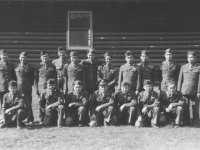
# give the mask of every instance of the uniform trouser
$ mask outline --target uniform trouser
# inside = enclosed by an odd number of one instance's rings
[[[63,121],[63,117],[65,112],[64,106],[62,105],[60,105],[56,108],[51,109],[53,108],[51,108],[46,110],[45,112],[44,119],[42,123],[44,123],[42,124],[46,126],[55,125],[62,125]]]
[[[17,122],[17,126],[22,126],[22,121],[26,119],[26,113],[23,109],[19,109],[15,111],[14,111],[10,114],[5,114],[4,112],[3,117],[5,120],[5,125],[8,126],[16,125]]]
[[[127,107],[129,108],[124,108],[121,112],[119,109],[117,119],[119,124],[124,123],[133,124],[136,114],[136,108],[134,107]]]
[[[57,78],[57,86],[61,89],[63,90],[64,79],[62,78]]]
[[[87,88],[86,90],[90,95],[90,96],[98,89],[95,87],[93,88]]]
[[[0,92],[0,116],[2,114],[2,110],[3,98],[4,94],[5,94],[9,91],[3,91],[5,92]]]
[[[137,120],[135,124],[137,125],[135,126],[142,127],[147,126],[148,124],[148,120],[150,117],[151,121],[151,125],[158,125],[158,121],[160,114],[160,109],[159,107],[155,107],[153,108],[144,114],[142,114],[142,119],[141,121]]]
[[[32,93],[26,93],[28,94],[24,94],[24,99],[27,111],[27,122],[31,122],[29,121],[33,122],[34,120],[34,118],[32,108]]]
[[[69,117],[67,118],[71,118],[69,119],[67,119],[66,124],[68,126],[70,126],[76,124],[77,122],[83,124],[85,120],[86,114],[86,108],[84,106],[81,106],[77,107],[72,107],[68,108],[69,110],[68,109],[68,114],[65,115]]]

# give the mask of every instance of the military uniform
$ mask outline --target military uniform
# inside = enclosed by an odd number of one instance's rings
[[[168,91],[166,92],[161,92],[160,98],[161,102],[161,110],[167,118],[167,119],[170,118],[174,118],[175,116],[175,123],[176,125],[180,125],[181,123],[181,121],[183,114],[184,100],[181,92],[177,91],[171,95],[170,94]],[[166,107],[167,109],[171,103],[172,107],[173,110],[169,112],[166,111]]]

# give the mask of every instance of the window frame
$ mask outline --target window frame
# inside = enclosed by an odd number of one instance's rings
[[[67,28],[66,41],[66,45],[67,49],[71,49],[71,50],[75,49],[82,50],[86,50],[92,48],[93,48],[93,22],[92,15],[92,11],[68,11],[67,14]],[[89,13],[90,15],[90,35],[88,40],[90,43],[90,45],[88,46],[70,46],[69,43],[69,39],[70,41],[69,36],[70,33],[69,28],[69,14],[71,13]]]

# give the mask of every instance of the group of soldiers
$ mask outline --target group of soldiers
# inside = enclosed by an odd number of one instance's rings
[[[0,109],[2,118],[0,121],[0,127],[3,128],[9,126],[16,125],[20,129],[25,126],[24,121],[27,118],[27,124],[34,124],[34,118],[32,108],[32,86],[34,86],[34,93],[38,96],[40,124],[45,126],[54,125],[61,127],[64,125],[69,126],[77,125],[81,127],[89,124],[92,127],[104,125],[105,126],[126,124],[138,127],[151,126],[157,128],[166,123],[170,118],[175,119],[174,127],[177,128],[183,125],[192,125],[198,118],[196,113],[200,96],[200,65],[196,63],[196,53],[192,51],[188,51],[187,56],[189,62],[181,67],[173,61],[173,51],[170,49],[165,50],[164,56],[166,60],[162,62],[158,69],[149,61],[149,51],[143,50],[140,57],[142,63],[136,64],[133,63],[134,55],[130,50],[125,53],[126,63],[118,69],[112,65],[112,60],[113,56],[108,52],[104,53],[105,62],[95,59],[96,51],[90,48],[87,52],[87,59],[80,62],[77,51],[70,52],[70,62],[67,58],[67,54],[65,48],[59,47],[58,52],[59,58],[50,62],[49,55],[46,51],[41,51],[41,63],[34,66],[28,63],[28,56],[27,52],[22,52],[19,57],[20,63],[15,65],[8,61],[8,53],[4,48],[0,52]],[[159,80],[159,92],[154,91],[153,85],[156,80]]]

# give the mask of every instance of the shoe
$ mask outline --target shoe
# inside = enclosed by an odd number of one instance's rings
[[[104,122],[104,126],[109,126],[109,123],[105,121]]]
[[[155,128],[161,128],[159,126],[155,124],[151,124],[152,127]]]
[[[180,128],[180,125],[175,124],[174,127],[175,128]]]
[[[33,125],[35,123],[31,121],[27,123],[29,124],[27,125]]]
[[[39,125],[42,125],[44,123],[41,121],[40,120]]]
[[[6,126],[5,122],[4,124],[3,122],[1,125],[0,123],[0,128],[5,128]]]
[[[85,126],[81,123],[80,122],[78,126],[80,127],[82,127]]]
[[[58,128],[62,128],[62,125],[58,125]]]
[[[23,129],[23,127],[21,126],[17,126],[17,129]]]

